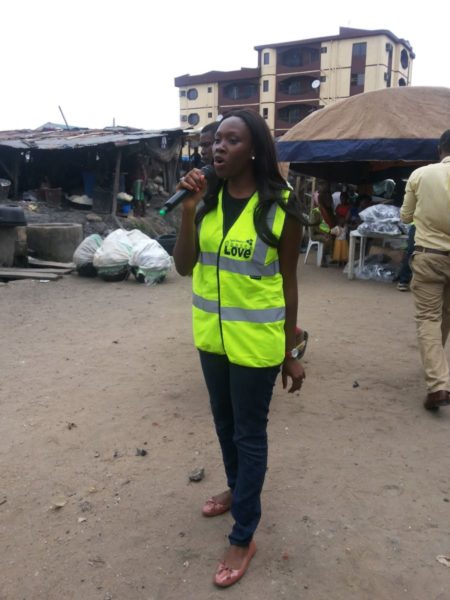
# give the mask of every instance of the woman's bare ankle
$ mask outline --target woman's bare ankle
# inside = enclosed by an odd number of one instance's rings
[[[232,495],[231,490],[229,489],[227,490],[214,496],[213,495],[213,500],[218,503],[220,504],[227,505],[231,505]]]

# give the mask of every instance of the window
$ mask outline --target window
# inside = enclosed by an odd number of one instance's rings
[[[313,80],[311,77],[307,77],[294,77],[287,79],[283,80],[279,85],[279,89],[282,93],[290,95],[299,95],[307,93],[311,91],[311,84]]]
[[[286,106],[282,108],[278,111],[278,115],[280,119],[287,122],[291,124],[297,123],[310,113],[314,109],[310,105],[304,104],[298,105]]]
[[[299,47],[295,48],[292,48],[283,53],[282,58],[282,65],[289,67],[297,67],[306,66],[315,63],[319,62],[320,58],[320,53],[319,49],[311,47]]]
[[[291,50],[284,53],[282,58],[282,62],[284,66],[294,67],[296,66],[300,66],[301,64],[301,58],[300,51],[297,49],[293,50]]]
[[[263,115],[262,115],[264,119],[267,119],[268,117],[268,108],[263,108]]]
[[[402,68],[406,69],[408,67],[409,61],[408,54],[406,50],[404,49],[401,51],[400,60]]]
[[[323,54],[327,53],[327,48],[328,47],[324,46],[322,47],[321,48],[321,53]]]
[[[212,87],[210,86],[208,86],[207,91],[207,93],[212,93]]]
[[[208,117],[209,119],[212,118],[212,112],[208,112]]]
[[[362,43],[357,43],[353,44],[352,51],[352,55],[354,56],[358,56],[363,57],[361,56],[366,56],[367,43],[365,42],[360,42]]]
[[[196,100],[198,97],[198,91],[194,88],[192,88],[187,91],[187,98],[190,100]]]
[[[269,52],[265,52],[264,54],[263,52],[263,64],[265,65],[269,65],[270,63],[270,56]]]
[[[226,98],[234,100],[243,99],[247,99],[257,95],[257,86],[253,83],[243,82],[236,83],[230,84],[224,88],[224,94]]]
[[[186,91],[184,90],[180,90],[180,97],[185,97],[186,95]]]
[[[186,122],[188,119],[187,115],[181,115],[181,122]]]
[[[238,86],[227,86],[226,90],[225,91],[225,95],[229,98],[234,100],[238,99],[239,95],[239,91]]]
[[[267,80],[263,80],[263,92],[268,92],[269,90],[269,81]]]
[[[398,83],[399,86],[402,87],[407,85],[406,82],[407,81],[403,78],[399,78]]]
[[[190,113],[187,120],[188,120],[188,122],[191,126],[195,126],[199,123],[200,119],[199,115],[196,113]]]
[[[351,76],[351,86],[364,86],[365,80],[365,75],[362,73],[352,73]]]

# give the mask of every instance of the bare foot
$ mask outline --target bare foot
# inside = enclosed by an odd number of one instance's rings
[[[213,496],[212,497],[213,501],[220,504],[227,506],[231,506],[232,496],[231,490],[227,490],[217,495]]]

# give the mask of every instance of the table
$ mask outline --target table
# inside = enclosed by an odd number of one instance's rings
[[[359,248],[359,253],[358,268],[360,269],[364,268],[366,244],[368,238],[373,238],[380,239],[384,241],[395,239],[402,239],[407,240],[409,235],[403,234],[393,235],[374,233],[362,234],[355,230],[350,233],[348,272],[348,279],[355,279],[354,269],[355,259],[356,241],[358,238],[360,243]]]

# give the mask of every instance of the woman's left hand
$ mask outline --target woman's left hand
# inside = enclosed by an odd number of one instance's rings
[[[306,376],[304,369],[301,363],[297,359],[291,358],[286,358],[283,363],[282,368],[282,381],[283,389],[286,389],[288,382],[288,377],[292,378],[292,384],[288,392],[291,393],[301,390],[302,384]]]

